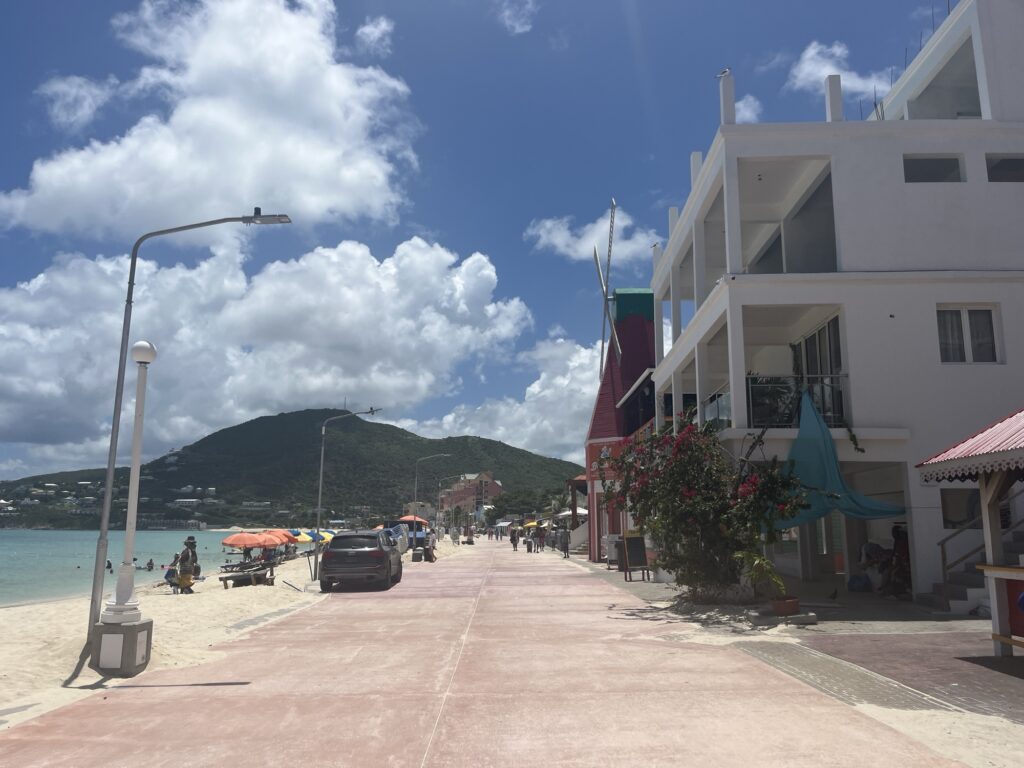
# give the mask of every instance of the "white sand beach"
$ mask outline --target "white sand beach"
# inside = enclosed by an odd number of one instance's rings
[[[254,586],[223,589],[212,567],[193,595],[174,595],[157,572],[139,572],[136,577],[136,590],[143,616],[154,620],[152,656],[147,670],[203,664],[218,655],[211,647],[240,637],[251,630],[310,606],[324,597],[311,581],[306,556],[278,566],[274,586]],[[5,631],[0,634],[0,731],[88,695],[102,685],[102,678],[86,666],[75,679],[68,681],[76,667],[85,642],[88,617],[89,597],[75,598],[0,608],[0,619]],[[439,543],[437,555],[440,559],[460,551],[450,541]],[[407,567],[431,567],[427,564],[410,564],[411,552],[404,554]]]

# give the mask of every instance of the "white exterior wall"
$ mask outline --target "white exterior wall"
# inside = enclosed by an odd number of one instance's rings
[[[702,224],[720,194],[725,203],[726,275],[706,289],[690,287],[696,307],[694,317],[665,347],[653,376],[656,392],[683,395],[680,378],[694,363],[695,353],[747,307],[819,307],[769,346],[758,340],[758,329],[746,323],[729,337],[743,344],[742,356],[733,351],[725,363],[737,406],[746,398],[734,390],[750,370],[766,375],[791,375],[792,356],[786,344],[799,340],[833,314],[839,313],[844,373],[848,375],[848,418],[866,453],[855,452],[844,430],[832,430],[841,462],[898,462],[905,467],[902,483],[909,515],[915,592],[926,592],[941,578],[937,542],[951,531],[943,530],[939,485],[922,485],[914,464],[1024,405],[1024,298],[1024,183],[991,183],[987,178],[986,154],[1024,155],[1024,4],[1021,0],[963,0],[886,97],[885,120],[792,124],[721,125],[701,167],[693,168],[692,191],[673,223],[667,245],[654,266],[651,285],[657,296],[670,295],[672,278],[692,248],[694,274],[705,274]],[[748,274],[740,252],[740,223],[745,217],[742,179],[737,178],[738,162],[827,160],[832,184],[837,272],[812,274]],[[972,40],[983,119],[905,119],[907,102],[916,98],[968,39]],[[990,305],[995,311],[999,363],[944,364],[940,361],[936,309],[938,305]],[[903,155],[960,156],[963,182],[905,183]],[[785,457],[797,430],[773,429],[768,432],[767,451]],[[725,444],[737,447],[745,434],[746,413],[733,413],[735,428],[721,433]],[[981,541],[970,532],[956,540],[951,557]],[[720,267],[706,271],[712,281]],[[757,210],[745,218],[758,221]]]

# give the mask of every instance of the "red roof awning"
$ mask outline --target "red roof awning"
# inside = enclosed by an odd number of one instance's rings
[[[1024,470],[1024,409],[1015,413],[985,428],[966,439],[917,465],[924,480],[975,480],[982,473],[1007,470]]]

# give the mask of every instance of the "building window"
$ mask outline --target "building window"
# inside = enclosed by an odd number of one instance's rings
[[[960,489],[962,488],[952,489],[942,488],[940,494],[944,529],[956,529],[974,520],[970,528],[982,528],[980,517],[980,492],[976,488]]]
[[[905,155],[903,159],[905,183],[935,183],[958,182],[964,181],[961,160],[958,156],[917,156]]]
[[[992,308],[972,307],[939,307],[937,311],[937,316],[941,363],[991,363],[998,362],[994,314]]]
[[[986,155],[986,160],[989,182],[1003,182],[1020,183],[1024,182],[1024,155]]]

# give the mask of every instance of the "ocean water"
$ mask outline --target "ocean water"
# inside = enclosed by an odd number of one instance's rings
[[[22,530],[0,529],[0,606],[21,603],[90,595],[98,530]],[[190,534],[196,536],[198,560],[207,572],[215,572],[217,567],[227,559],[220,541],[229,533],[221,531],[140,531],[136,533],[134,555],[143,566],[151,557],[156,567],[153,572],[136,571],[136,585],[163,580],[161,565],[168,565],[176,552],[181,551],[185,537]],[[123,557],[123,531],[109,531],[107,559],[114,565],[114,574],[105,571],[104,591],[109,592],[115,587],[117,570]]]

